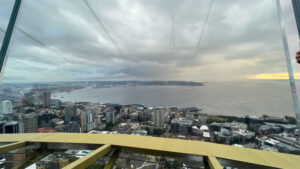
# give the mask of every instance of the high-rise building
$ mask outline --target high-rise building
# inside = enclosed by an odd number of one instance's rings
[[[30,93],[24,93],[24,97],[22,102],[23,106],[32,106],[36,103],[36,99],[34,93],[32,92],[28,92]]]
[[[37,115],[34,113],[29,113],[31,114],[26,114],[22,115],[19,117],[20,127],[20,133],[34,133],[38,132],[38,126]]]
[[[38,128],[51,128],[52,126],[52,119],[56,118],[56,115],[48,113],[43,113],[45,114],[40,114],[38,117]]]
[[[2,110],[3,114],[7,114],[12,113],[12,102],[8,100],[4,100],[6,101],[2,101]]]
[[[88,132],[94,129],[95,127],[96,129],[96,125],[94,113],[90,111],[86,112],[81,112],[81,131],[84,132]]]
[[[3,133],[4,133],[4,126],[6,122],[4,121],[0,121],[0,134]]]
[[[159,128],[163,127],[165,118],[165,113],[163,108],[159,108],[155,109],[155,110],[153,114],[153,121],[155,125],[155,127],[159,127]]]
[[[113,111],[107,111],[106,114],[106,123],[115,124],[115,112]]]
[[[61,127],[61,131],[71,133],[79,133],[80,131],[80,126],[76,121],[72,121],[74,122],[71,122],[67,124],[62,124]]]
[[[65,110],[65,114],[64,117],[65,123],[69,124],[71,121],[75,111],[74,106],[70,105],[67,105]]]
[[[52,92],[44,91],[42,95],[42,103],[43,107],[49,107],[51,104],[50,96],[51,98],[51,93]]]
[[[57,109],[61,109],[61,101],[59,100],[58,99],[55,103],[55,108]]]
[[[8,121],[10,122],[6,122],[2,125],[2,129],[3,133],[19,133],[19,123],[16,121]]]

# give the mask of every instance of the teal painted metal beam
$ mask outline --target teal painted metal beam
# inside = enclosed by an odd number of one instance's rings
[[[293,7],[294,9],[295,17],[297,25],[298,30],[298,34],[300,37],[300,0],[292,0]]]
[[[2,76],[3,74],[4,66],[8,50],[12,35],[14,29],[18,14],[21,4],[22,0],[15,0],[15,2],[10,18],[5,34],[1,48],[0,53],[0,72]]]

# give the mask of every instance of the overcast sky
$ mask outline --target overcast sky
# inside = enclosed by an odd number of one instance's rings
[[[15,29],[5,70],[3,81],[10,82],[92,80],[180,80],[203,81],[225,81],[264,78],[285,77],[287,71],[275,0],[215,0],[203,36],[200,37],[211,0],[111,0],[88,0],[89,4],[95,11],[101,23],[98,22],[86,5],[83,0],[24,0],[16,26],[40,42],[35,41]],[[295,65],[294,55],[299,46],[298,38],[292,6],[290,0],[281,0],[285,24],[295,71],[300,73],[300,66]],[[0,29],[5,29],[13,6],[12,0],[0,0]],[[1,43],[5,34],[0,31],[0,37]],[[197,45],[200,38],[201,44]]]

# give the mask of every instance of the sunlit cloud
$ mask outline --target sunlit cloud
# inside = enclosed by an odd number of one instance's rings
[[[285,73],[267,73],[252,75],[248,77],[251,79],[266,80],[282,80],[289,79],[289,75],[286,71]],[[300,73],[294,73],[294,78],[296,79],[300,79]]]

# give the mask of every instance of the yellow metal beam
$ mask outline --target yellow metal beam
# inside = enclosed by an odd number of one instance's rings
[[[5,153],[10,151],[15,150],[19,148],[26,147],[27,144],[26,141],[22,141],[14,143],[13,143],[1,146],[0,147],[0,154]]]
[[[26,158],[27,159],[20,161],[14,165],[12,169],[17,169],[24,168],[28,167],[25,165],[28,164],[26,165],[31,164],[28,162],[32,162],[38,155],[42,155],[41,154],[37,152],[35,152],[31,153],[28,157],[26,154]]]
[[[222,169],[222,167],[216,158],[217,157],[209,156],[204,158],[206,165],[207,163],[207,168],[212,169]]]
[[[105,168],[103,169],[112,169],[115,162],[117,160],[120,153],[120,150],[116,149],[118,150],[115,150],[114,152],[111,156],[109,160],[105,166]]]
[[[212,156],[218,158],[240,162],[276,168],[285,168],[294,169],[299,167],[300,156],[282,153],[272,152],[253,149],[236,147],[232,146],[213,143],[198,141],[155,137],[118,134],[98,134],[76,133],[36,133],[34,134],[2,134],[0,138],[0,142],[9,142],[24,141],[40,143],[55,143],[90,144],[102,145],[107,144],[120,148],[128,148],[142,151],[163,152],[171,154],[193,155],[206,156]]]
[[[141,149],[125,147],[123,147],[121,148],[122,152],[126,152],[133,153],[149,155],[156,156],[166,156],[176,158],[182,158],[186,157],[187,154],[178,153],[166,151],[160,151],[149,149]]]
[[[62,169],[81,169],[86,168],[95,162],[100,158],[106,154],[111,151],[111,145],[106,144],[97,149],[83,157],[77,160]]]

